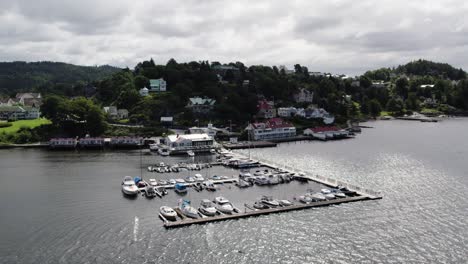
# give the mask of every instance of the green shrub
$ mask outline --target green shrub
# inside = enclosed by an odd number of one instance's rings
[[[12,127],[11,126],[13,125],[11,123],[5,122],[1,122],[0,124],[0,128]]]

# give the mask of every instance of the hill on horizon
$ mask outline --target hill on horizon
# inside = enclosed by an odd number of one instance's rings
[[[104,79],[121,70],[122,69],[116,67],[107,65],[97,66],[82,66],[60,62],[52,62],[48,61],[34,62],[15,61],[13,62],[0,62],[0,94],[8,95],[12,95],[18,92],[35,91],[47,90],[50,87],[60,86],[67,87],[72,87],[79,83],[84,84],[95,81]]]

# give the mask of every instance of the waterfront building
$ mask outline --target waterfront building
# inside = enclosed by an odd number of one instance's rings
[[[49,148],[52,149],[73,149],[75,148],[77,144],[77,140],[74,138],[53,138],[49,140]]]
[[[262,122],[258,122],[249,124],[247,128],[249,135],[250,139],[255,141],[262,140],[270,140],[285,139],[297,136],[296,135],[296,128],[290,123],[280,118],[272,118]]]
[[[276,110],[274,107],[274,102],[272,101],[268,101],[265,99],[261,99],[263,100],[259,100],[258,103],[257,107],[258,107],[257,117],[267,119],[276,117]]]
[[[85,138],[81,138],[78,143],[81,148],[94,148],[99,149],[104,147],[105,142],[104,138],[96,137],[98,138],[86,137]]]
[[[32,119],[36,119],[40,117],[40,113],[39,108],[26,106],[14,105],[15,106],[2,105],[4,106],[0,106],[0,119],[7,120],[17,120]]]
[[[216,100],[208,98],[194,97],[193,98],[189,98],[189,101],[186,107],[192,110],[193,113],[198,114],[206,114],[210,112],[214,107]]]
[[[178,135],[169,135],[165,137],[164,142],[163,148],[166,148],[170,154],[186,153],[187,151],[191,150],[195,152],[202,152],[209,151],[215,147],[216,143],[213,138],[206,134],[190,134],[182,135],[176,134]]]
[[[129,148],[136,147],[134,148],[141,146],[143,141],[141,137],[112,137],[110,141],[110,146],[115,148],[122,147]]]
[[[297,103],[312,103],[313,101],[313,92],[308,90],[304,88],[300,88],[298,92],[293,95],[294,101]]]
[[[349,132],[347,130],[341,129],[335,126],[330,126],[328,127],[321,127],[309,128],[304,130],[303,134],[307,136],[311,136],[316,139],[322,140],[326,140],[335,139],[345,138],[349,136]]]
[[[277,109],[277,113],[279,117],[287,117],[285,118],[291,117],[295,115],[296,115],[297,111],[298,110],[294,107],[281,107]]]
[[[214,138],[218,132],[222,132],[222,130],[213,126],[210,122],[207,127],[193,127],[189,128],[190,135],[191,134],[206,134],[211,137]]]
[[[167,87],[166,81],[162,78],[158,79],[151,79],[150,82],[150,87],[149,92],[165,92],[167,89],[166,85]]]

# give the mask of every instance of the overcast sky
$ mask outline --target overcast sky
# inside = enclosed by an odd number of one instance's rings
[[[0,61],[24,60],[29,61],[50,60],[86,65],[96,65],[107,64],[133,68],[136,63],[151,57],[159,64],[165,64],[171,57],[180,62],[204,60],[226,62],[241,61],[246,64],[285,65],[290,68],[296,63],[308,66],[310,71],[320,71],[351,74],[359,74],[368,69],[398,65],[420,58],[449,63],[468,70],[468,19],[465,18],[468,10],[468,1],[458,0],[431,1],[369,0],[304,0],[288,1],[238,0],[234,1],[208,0],[160,1],[150,0],[0,0]]]

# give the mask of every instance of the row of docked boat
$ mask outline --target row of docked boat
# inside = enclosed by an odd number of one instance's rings
[[[171,165],[167,165],[163,163],[165,162],[160,162],[159,164],[151,166],[148,166],[148,171],[151,172],[167,173],[171,172],[190,171],[199,170],[207,168],[211,168],[213,166],[209,163],[180,163]]]
[[[239,209],[235,208],[229,200],[221,196],[220,196],[211,201],[208,199],[203,199],[200,204],[198,210],[194,208],[189,200],[180,200],[179,202],[178,209],[180,213],[184,217],[196,219],[202,217],[209,217],[221,214],[231,214],[240,212]],[[160,209],[160,215],[165,219],[169,221],[175,221],[177,218],[177,212],[173,209],[167,206],[161,206]]]
[[[303,195],[296,197],[296,200],[306,204],[314,202],[329,200],[331,200],[341,198],[345,198],[348,196],[356,196],[357,192],[351,191],[345,187],[338,187],[340,188],[336,188],[330,189],[324,188],[317,192],[315,192],[312,190],[308,190],[308,192]]]
[[[289,183],[293,178],[293,174],[281,171],[257,170],[253,174],[249,171],[240,171],[238,186],[241,187],[246,187],[254,185],[254,184],[262,186],[263,185],[274,185],[284,183]]]
[[[121,185],[121,189],[124,194],[128,196],[135,196],[141,192],[148,198],[153,198],[157,196],[161,197],[167,194],[167,190],[162,186],[157,186],[154,179],[150,179],[150,183],[147,182],[138,177],[133,178],[130,176],[125,176],[123,180]]]

